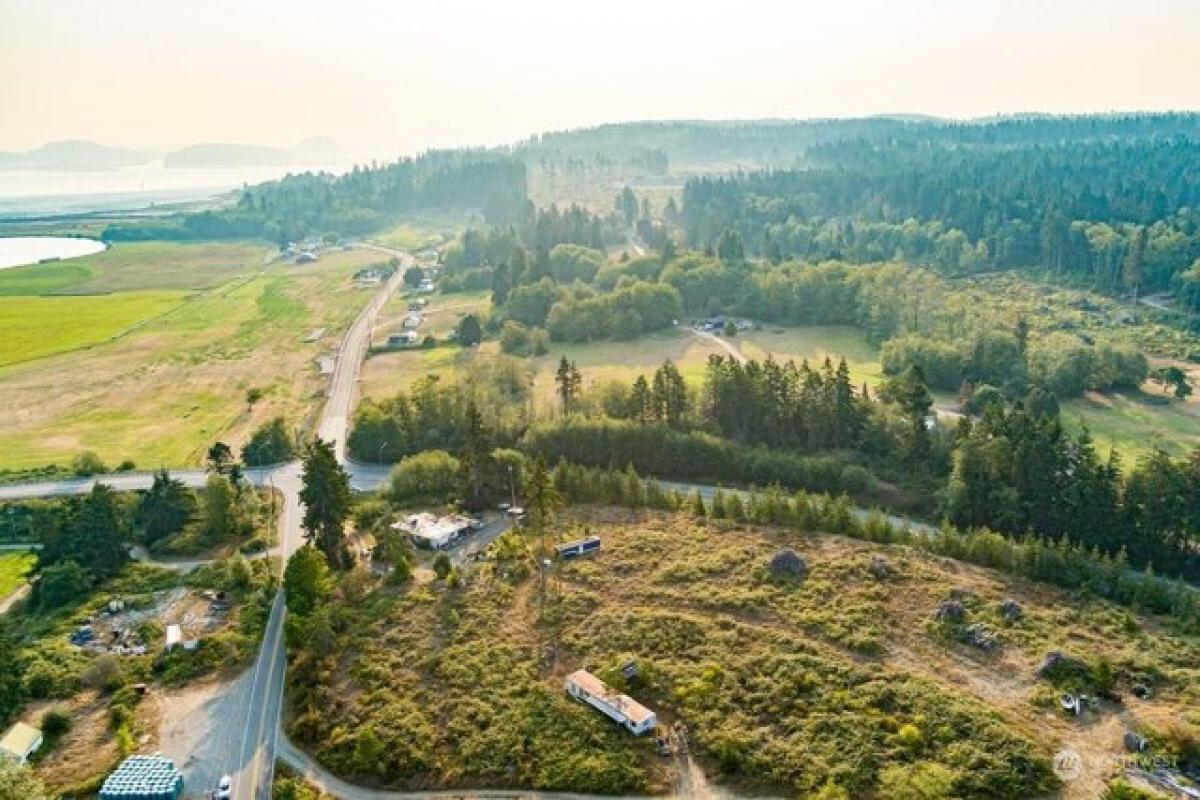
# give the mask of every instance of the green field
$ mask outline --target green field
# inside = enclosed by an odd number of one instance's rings
[[[316,371],[315,359],[330,352],[341,332],[373,291],[357,287],[351,276],[364,266],[384,260],[383,254],[362,250],[324,252],[318,262],[300,267],[274,260],[274,247],[252,243],[182,244],[150,243],[113,246],[81,286],[107,285],[115,293],[90,296],[0,296],[0,327],[7,366],[0,369],[0,468],[25,469],[53,463],[65,465],[82,450],[94,450],[110,465],[129,458],[144,467],[196,465],[213,439],[224,438],[238,446],[254,427],[277,414],[295,426],[308,424],[325,384]],[[250,409],[245,400],[249,388],[261,389],[265,397]],[[318,342],[304,342],[309,331],[325,328]],[[13,363],[15,355],[42,356]]]
[[[874,387],[882,380],[878,349],[868,342],[865,335],[859,329],[849,326],[821,326],[794,328],[767,325],[761,330],[750,331],[738,335],[731,340],[747,358],[764,359],[769,355],[777,361],[795,360],[798,364],[806,358],[812,366],[818,366],[828,357],[836,364],[840,358],[846,358],[853,383],[860,385],[866,383]]]
[[[1141,457],[1160,447],[1175,456],[1183,456],[1200,447],[1200,402],[1194,399],[1184,402],[1173,399],[1166,406],[1146,402],[1145,395],[1115,394],[1108,396],[1095,395],[1069,401],[1061,405],[1061,418],[1069,430],[1078,432],[1086,426],[1102,454],[1107,455],[1115,446],[1122,458],[1123,466],[1128,469]]]
[[[26,577],[37,561],[37,557],[33,552],[17,551],[5,551],[0,553],[0,599],[4,598],[24,584]]]
[[[137,325],[162,315],[179,306],[184,296],[177,292],[130,292],[117,294],[87,297],[66,296],[0,297],[0,367],[77,349],[113,339]]]

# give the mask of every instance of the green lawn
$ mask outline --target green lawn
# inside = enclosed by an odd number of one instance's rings
[[[138,324],[157,317],[178,306],[185,298],[181,292],[135,292],[89,297],[63,296],[0,297],[0,367],[27,361],[108,341]]]
[[[37,557],[34,553],[26,551],[1,551],[0,556],[0,600],[6,597],[25,583],[25,578],[35,565]]]

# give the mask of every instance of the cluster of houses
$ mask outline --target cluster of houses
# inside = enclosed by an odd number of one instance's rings
[[[300,243],[288,242],[285,246],[283,252],[285,259],[290,260],[297,264],[305,264],[314,262],[318,260],[318,255],[323,245],[319,240],[306,240]]]
[[[397,347],[414,346],[419,342],[419,328],[424,323],[423,311],[428,303],[428,299],[420,298],[409,302],[406,315],[402,321],[402,330],[389,335],[387,341],[388,347]]]

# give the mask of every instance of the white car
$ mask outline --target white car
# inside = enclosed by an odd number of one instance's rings
[[[214,800],[229,800],[232,796],[232,783],[230,775],[225,775],[220,780],[217,791],[213,794]]]

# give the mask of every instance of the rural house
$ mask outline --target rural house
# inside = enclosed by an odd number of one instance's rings
[[[573,697],[592,706],[623,726],[631,733],[638,735],[648,732],[656,726],[657,722],[655,713],[629,697],[614,691],[598,678],[585,670],[579,670],[567,676],[565,683],[566,691]]]

